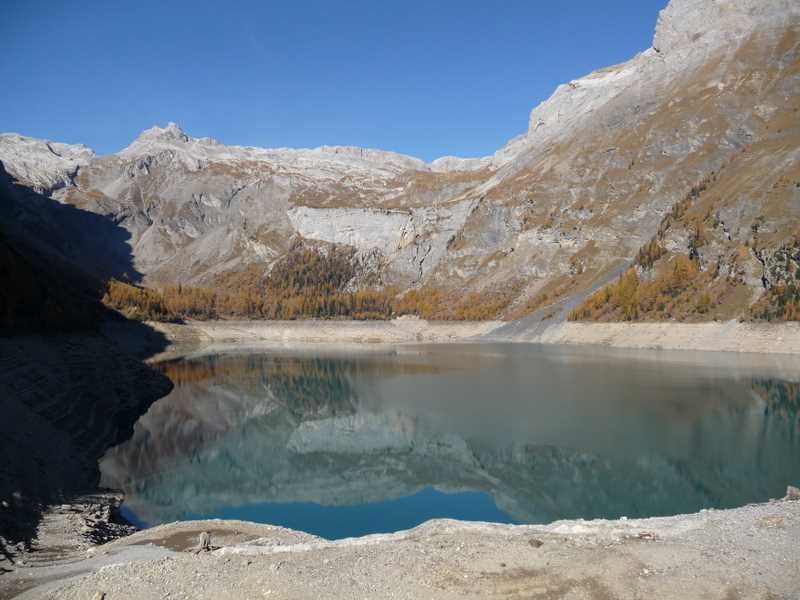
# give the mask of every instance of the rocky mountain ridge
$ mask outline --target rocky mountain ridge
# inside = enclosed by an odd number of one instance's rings
[[[177,283],[214,286],[223,278],[252,269],[264,273],[298,244],[322,249],[341,246],[354,247],[359,273],[352,286],[393,284],[403,289],[422,286],[502,299],[500,315],[511,318],[545,308],[544,317],[564,316],[568,301],[615,277],[657,233],[666,215],[694,189],[703,185],[704,246],[693,248],[704,270],[721,265],[724,276],[737,279],[736,301],[720,305],[701,318],[742,317],[769,287],[762,276],[772,257],[790,253],[800,213],[800,119],[800,6],[787,0],[672,0],[659,17],[652,47],[629,61],[566,83],[531,112],[529,129],[491,156],[473,159],[444,157],[430,163],[388,151],[334,146],[307,150],[247,148],[189,136],[174,124],[148,129],[117,155],[97,156],[86,147],[56,144],[11,134],[0,135],[0,161],[20,182],[79,208],[109,217],[128,231],[135,268],[146,285]],[[643,271],[657,271],[679,255],[691,253],[692,222],[675,219],[663,243],[668,252]],[[753,247],[753,226],[761,237]]]

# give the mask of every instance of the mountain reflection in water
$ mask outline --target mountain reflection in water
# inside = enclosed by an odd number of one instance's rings
[[[124,490],[128,510],[147,524],[208,516],[266,521],[333,537],[410,527],[432,516],[535,523],[564,518],[610,518],[674,514],[709,507],[729,507],[778,496],[800,477],[800,385],[732,359],[696,366],[691,356],[559,349],[508,345],[410,347],[386,354],[225,354],[165,363],[160,366],[177,386],[138,420],[132,439],[110,450],[101,461],[102,485]]]

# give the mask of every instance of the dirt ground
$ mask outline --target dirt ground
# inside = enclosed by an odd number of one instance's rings
[[[795,599],[800,598],[800,501],[783,500],[729,510],[709,510],[690,515],[639,520],[593,521],[561,521],[543,527],[435,520],[408,531],[332,542],[283,528],[235,521],[206,521],[175,523],[146,530],[49,565],[19,566],[0,577],[0,588],[8,597],[82,600],[86,599],[197,598],[229,599],[256,598],[316,599],[325,598],[398,598],[597,599]],[[210,533],[212,550],[195,553],[198,537],[202,531]]]

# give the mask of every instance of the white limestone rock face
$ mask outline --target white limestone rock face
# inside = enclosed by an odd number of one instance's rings
[[[0,158],[6,170],[20,182],[40,191],[49,193],[60,188],[71,185],[79,167],[88,164],[95,156],[95,152],[83,144],[67,144],[28,137],[13,133],[0,134]]]
[[[671,0],[667,7],[661,11],[657,23],[653,46],[656,51],[666,56],[673,54],[685,55],[706,52],[718,47],[733,44],[751,34],[754,30],[785,26],[788,20],[800,17],[800,5],[794,0]]]
[[[466,201],[453,205],[437,207],[413,208],[409,210],[351,209],[321,209],[302,206],[290,208],[287,214],[295,230],[304,238],[340,245],[351,246],[364,253],[376,250],[381,252],[393,272],[406,283],[419,283],[436,267],[444,255],[448,242],[461,228],[475,202]]]
[[[452,156],[445,156],[434,160],[430,163],[430,167],[433,171],[440,172],[467,171],[482,169],[493,165],[493,157],[467,158],[463,158]]]
[[[290,208],[287,214],[292,225],[301,236],[310,239],[351,246],[359,250],[368,250],[376,248],[389,252],[398,250],[406,237],[407,228],[412,218],[410,212],[397,210],[349,209],[323,209],[300,206]]]

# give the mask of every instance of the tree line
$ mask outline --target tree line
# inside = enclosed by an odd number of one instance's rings
[[[288,320],[312,318],[334,319],[383,320],[405,315],[416,315],[425,319],[448,320],[482,320],[495,318],[509,303],[509,297],[472,293],[457,299],[443,290],[431,286],[404,291],[394,286],[353,289],[349,287],[356,274],[351,251],[346,249],[334,249],[326,253],[313,249],[295,249],[275,265],[266,278],[245,274],[227,285],[211,288],[178,285],[152,289],[113,279],[108,282],[103,303],[129,317],[140,320],[175,321],[186,319],[250,318],[257,319]]]
[[[701,270],[697,260],[679,253],[660,269],[651,280],[641,280],[635,268],[631,267],[619,276],[617,280],[605,286],[589,296],[568,315],[568,320],[615,321],[657,320],[701,320],[719,304],[730,286],[736,285],[735,281],[725,281],[726,288],[711,286],[716,273]]]

